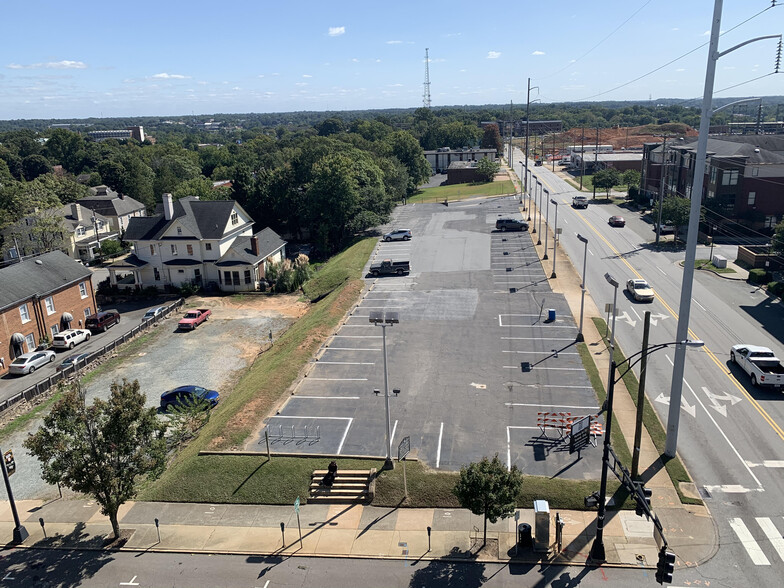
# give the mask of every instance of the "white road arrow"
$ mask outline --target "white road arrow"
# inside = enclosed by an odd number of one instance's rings
[[[617,315],[617,319],[620,320],[626,321],[631,327],[635,326],[637,321],[633,319],[629,316],[628,312],[624,311],[622,315]]]
[[[691,405],[687,402],[683,396],[681,396],[681,408],[694,418],[696,418],[696,405]],[[661,393],[653,401],[659,402],[666,405],[670,405],[670,398]]]
[[[666,319],[670,318],[669,315],[661,314],[662,313],[658,313],[656,314],[651,314],[651,318],[654,319]]]
[[[726,405],[719,403],[722,401],[730,402],[732,406],[740,402],[741,398],[735,396],[728,393],[723,395],[712,394],[705,386],[701,388],[711,402],[711,406],[726,418],[727,414]]]

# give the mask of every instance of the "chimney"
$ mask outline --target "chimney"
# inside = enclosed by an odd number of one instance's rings
[[[120,192],[118,195],[119,199],[124,200],[125,198],[125,194]]]
[[[173,198],[171,193],[163,193],[163,207],[165,220],[170,221],[173,217]]]
[[[81,206],[77,203],[71,203],[71,216],[75,218],[78,222],[82,220]]]
[[[258,237],[256,236],[252,236],[250,240],[251,246],[251,251],[253,255],[258,257],[259,255],[259,244]]]

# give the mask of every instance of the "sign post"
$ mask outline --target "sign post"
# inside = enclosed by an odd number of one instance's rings
[[[398,461],[403,463],[404,492],[405,498],[408,498],[406,473],[405,458],[410,450],[410,436],[406,436],[400,441],[398,448]]]
[[[580,450],[587,445],[589,441],[591,416],[586,416],[574,422],[571,425],[569,450],[570,454],[576,451],[578,452],[578,460],[580,456]]]
[[[300,547],[303,548],[301,528],[300,517],[300,499],[298,495],[294,503],[294,508],[296,513],[298,525],[299,537]]]

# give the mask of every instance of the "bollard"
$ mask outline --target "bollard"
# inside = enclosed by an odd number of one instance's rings
[[[160,531],[159,526],[159,519],[155,517],[154,522],[156,527],[158,538],[158,543],[162,542],[161,541]]]
[[[285,523],[281,521],[280,525],[282,536],[282,544],[284,548],[285,546]]]
[[[431,532],[432,530],[430,526],[427,526],[428,544],[428,552],[432,551],[431,550]]]
[[[45,529],[45,523],[43,518],[41,517],[39,517],[39,524],[41,525],[45,540],[47,537],[47,535]]]

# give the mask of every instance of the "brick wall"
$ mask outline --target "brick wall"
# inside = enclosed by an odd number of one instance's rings
[[[63,313],[68,312],[74,317],[70,328],[83,328],[85,317],[84,310],[89,307],[91,315],[96,312],[96,303],[91,281],[89,275],[83,282],[86,288],[86,297],[82,298],[78,281],[52,293],[41,296],[39,300],[29,299],[0,312],[0,357],[3,361],[0,365],[0,376],[7,373],[9,364],[17,356],[15,346],[11,342],[11,336],[17,332],[26,337],[32,333],[36,344],[43,335],[48,335],[50,342],[52,338],[51,326],[56,324],[60,331],[66,327],[62,320]],[[19,308],[26,302],[30,321],[23,324]],[[54,312],[49,315],[44,300],[49,296],[53,298]],[[22,343],[22,352],[28,352],[27,343]]]

